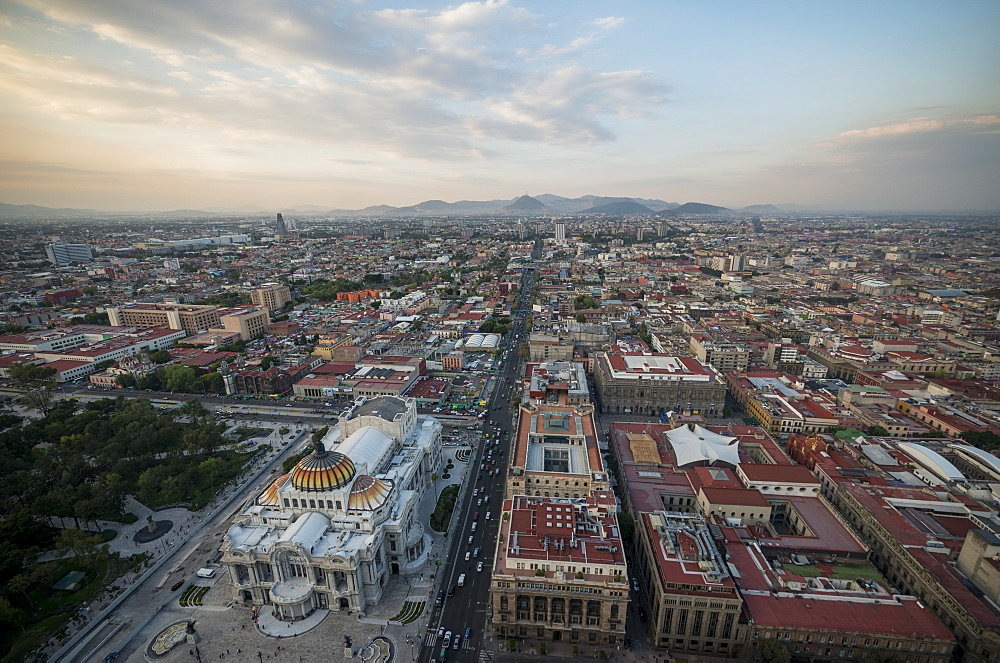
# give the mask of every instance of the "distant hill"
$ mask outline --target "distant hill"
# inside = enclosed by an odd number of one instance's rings
[[[321,215],[356,216],[372,215],[398,217],[503,215],[507,214],[544,215],[576,214],[647,215],[670,216],[688,214],[717,214],[733,211],[728,208],[708,204],[691,202],[681,205],[677,203],[654,199],[587,195],[571,198],[550,194],[542,194],[535,196],[523,195],[514,199],[474,201],[462,200],[450,203],[439,199],[432,199],[408,206],[374,205],[359,209],[343,209],[313,205],[302,205],[295,208],[281,207],[286,216],[295,215],[305,217]],[[52,208],[36,205],[17,205],[0,203],[0,219],[9,220],[79,219],[94,218],[124,218],[142,216],[182,219],[213,218],[236,216],[273,216],[273,212],[254,205],[161,211],[113,211],[71,208]],[[805,209],[796,205],[784,204],[778,205],[752,205],[737,211],[749,214],[786,214]]]
[[[597,205],[584,211],[584,213],[593,214],[612,214],[616,215],[637,214],[643,214],[650,215],[654,213],[653,210],[632,200],[626,199]]]
[[[752,205],[741,208],[745,211],[755,213],[776,214],[780,214],[784,212],[781,208],[771,204],[763,204],[759,205]]]
[[[528,195],[522,195],[510,204],[503,207],[502,209],[506,211],[534,211],[541,210],[546,208],[545,204],[538,200]]]
[[[718,214],[722,212],[729,211],[729,208],[702,203],[688,202],[676,208],[659,213],[665,215],[702,214]]]
[[[90,209],[62,208],[52,208],[35,205],[17,205],[0,203],[0,218],[9,219],[69,218],[90,217],[110,214]]]

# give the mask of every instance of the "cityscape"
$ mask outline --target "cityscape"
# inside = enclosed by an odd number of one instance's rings
[[[997,2],[688,3],[507,0],[164,2],[13,0],[0,11],[0,468],[0,663],[331,663],[571,663],[1000,663],[1000,100]]]
[[[515,661],[536,657],[668,661],[834,660],[995,661],[1000,650],[998,487],[1000,483],[1000,283],[995,216],[818,215],[697,205],[635,215],[604,212],[553,215],[539,199],[521,196],[499,211],[476,216],[279,214],[258,218],[121,218],[17,221],[5,224],[3,376],[5,560],[2,615],[10,660],[167,660],[221,658]]]

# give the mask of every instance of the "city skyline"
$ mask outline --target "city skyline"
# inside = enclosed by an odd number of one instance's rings
[[[377,204],[410,205],[429,199],[512,199],[522,194],[630,196],[734,206],[793,203],[817,209],[990,211],[1000,209],[998,43],[990,31],[1000,12],[994,3],[970,2],[955,6],[898,2],[791,7],[773,3],[717,8],[676,3],[579,3],[555,7],[538,2],[254,4],[155,4],[23,1],[9,4],[0,16],[0,87],[4,92],[1,202],[125,211],[255,206],[270,210],[310,205],[351,210]]]

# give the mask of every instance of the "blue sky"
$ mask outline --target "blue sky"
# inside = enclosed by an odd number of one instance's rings
[[[109,209],[163,209],[255,205],[273,209],[308,204],[348,208],[377,204],[409,205],[426,199],[509,199],[522,194],[621,195],[737,206],[786,202],[827,209],[912,210],[999,210],[1000,166],[1000,2],[857,2],[826,3],[530,2],[407,3],[258,1],[15,0],[0,6],[0,202]]]

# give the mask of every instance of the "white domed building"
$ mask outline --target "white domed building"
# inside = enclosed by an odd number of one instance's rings
[[[441,425],[435,418],[416,415],[416,400],[387,396],[357,402],[341,416],[337,425],[289,473],[278,477],[245,508],[239,521],[229,530],[222,546],[223,560],[232,578],[235,600],[271,606],[276,617],[286,620],[301,620],[317,609],[349,609],[364,613],[367,607],[378,603],[390,576],[414,572],[427,561],[430,539],[418,518],[420,502],[432,484],[431,477],[441,466]]]

